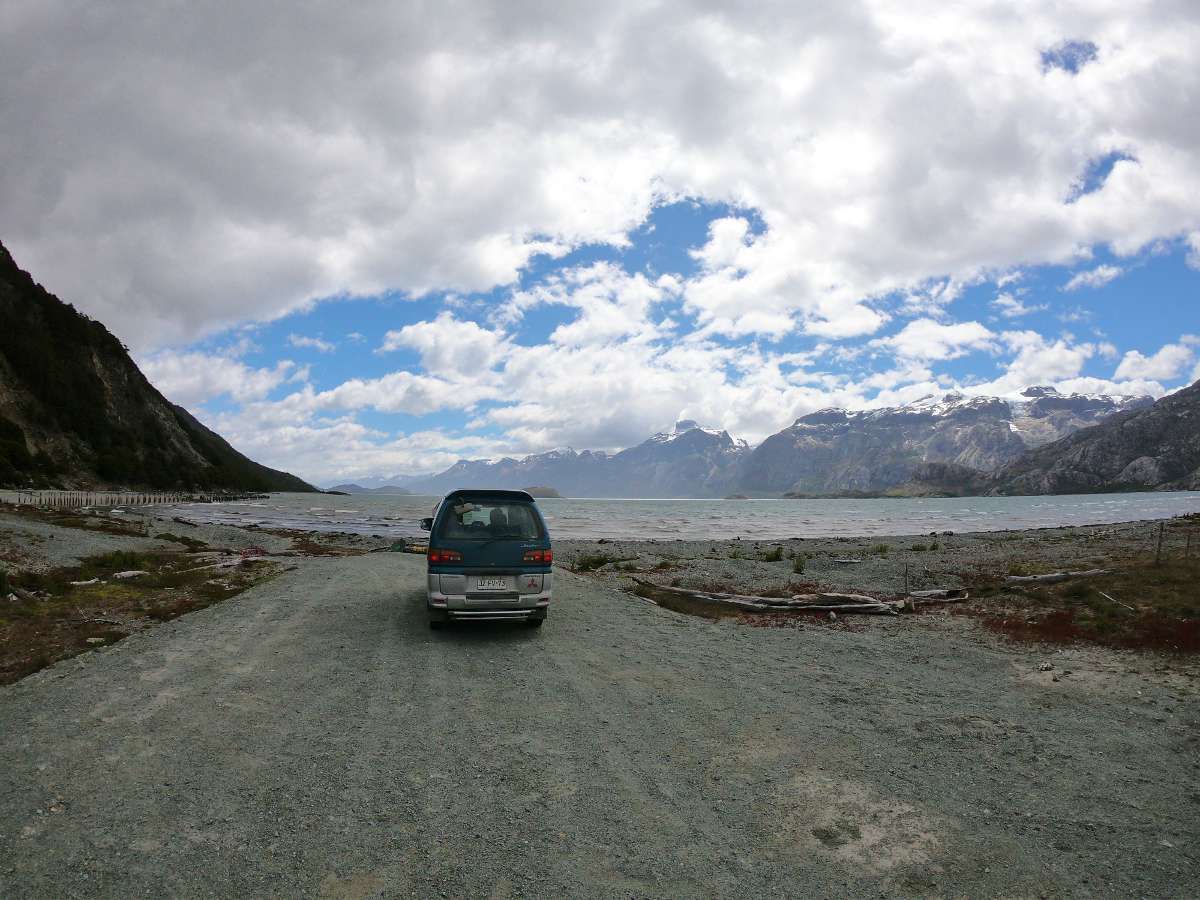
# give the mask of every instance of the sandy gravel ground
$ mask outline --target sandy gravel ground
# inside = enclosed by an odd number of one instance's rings
[[[1049,572],[1109,566],[1116,560],[1153,558],[1158,534],[1157,520],[1107,525],[957,534],[947,532],[925,535],[790,539],[774,541],[693,540],[623,541],[556,541],[556,562],[574,568],[582,556],[603,556],[623,561],[597,568],[592,575],[615,587],[631,584],[623,568],[636,569],[639,577],[690,588],[729,585],[746,594],[800,580],[832,589],[903,593],[907,568],[909,589],[962,587],[962,576],[974,573],[1001,575],[1013,572]],[[1189,519],[1169,520],[1164,540],[1164,554],[1179,557],[1187,548],[1200,555],[1200,524]],[[784,558],[770,563],[761,559],[778,547]],[[804,556],[803,573],[794,573],[794,555]],[[1187,531],[1193,534],[1192,546],[1186,543]]]
[[[217,525],[185,525],[171,519],[153,515],[144,510],[136,510],[123,515],[106,513],[98,517],[114,524],[147,530],[147,537],[134,537],[78,528],[64,528],[29,517],[0,513],[0,550],[5,558],[18,567],[35,569],[76,565],[84,557],[121,550],[144,551],[181,549],[182,545],[153,537],[159,534],[171,534],[202,541],[213,547],[240,550],[257,545],[270,552],[286,550],[293,544],[289,539],[264,532]]]
[[[920,615],[863,630],[754,628],[685,617],[645,603],[596,578],[556,571],[557,598],[545,629],[479,625],[431,634],[423,621],[421,556],[381,553],[349,558],[300,559],[297,569],[225,602],[52,667],[0,692],[0,897],[146,896],[395,897],[953,896],[1194,896],[1200,893],[1200,714],[1194,665],[1088,648],[1057,653],[1004,646],[964,619]]]

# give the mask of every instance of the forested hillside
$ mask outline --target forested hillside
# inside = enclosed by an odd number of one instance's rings
[[[99,322],[88,318],[46,291],[17,265],[0,243],[0,486],[112,487],[167,489],[289,490],[315,490],[296,476],[260,465],[247,458],[181,408],[170,403],[147,381],[122,344]]]

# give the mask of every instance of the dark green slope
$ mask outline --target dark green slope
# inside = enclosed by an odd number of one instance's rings
[[[0,485],[167,489],[315,491],[301,479],[251,461],[181,408],[170,403],[148,382],[129,356],[125,347],[103,326],[51,295],[20,268],[0,243]]]

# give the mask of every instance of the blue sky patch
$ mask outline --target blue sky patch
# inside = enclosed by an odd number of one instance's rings
[[[1082,67],[1096,59],[1098,55],[1098,46],[1090,41],[1067,40],[1042,52],[1041,57],[1043,71],[1057,68],[1073,74],[1078,73]]]

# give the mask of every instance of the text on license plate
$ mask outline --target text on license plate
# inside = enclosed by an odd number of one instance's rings
[[[482,577],[477,580],[477,590],[503,590],[507,588],[507,579],[502,577],[494,577],[490,578]]]

